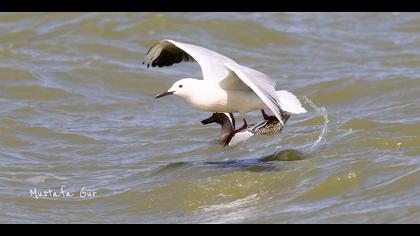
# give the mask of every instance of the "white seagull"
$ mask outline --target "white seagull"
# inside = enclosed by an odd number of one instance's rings
[[[239,112],[243,119],[244,125],[240,128],[232,132],[232,136],[248,127],[246,119],[246,113],[255,110],[261,110],[263,115],[264,119],[270,118],[265,114],[264,109],[270,109],[283,126],[282,113],[286,112],[294,114],[301,114],[306,112],[297,97],[293,94],[285,90],[276,91],[275,87],[276,81],[270,78],[265,74],[250,68],[240,65],[231,59],[225,56],[208,49],[198,46],[166,39],[160,41],[151,47],[147,53],[143,64],[147,64],[147,66],[158,67],[168,66],[185,61],[195,61],[200,65],[204,79],[184,78],[174,83],[170,89],[156,96],[158,98],[170,95],[177,95],[183,98],[195,108],[202,111],[213,112],[226,112],[228,113]]]

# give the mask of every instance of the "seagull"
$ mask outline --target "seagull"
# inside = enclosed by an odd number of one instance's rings
[[[199,111],[229,113],[239,112],[243,120],[243,126],[229,134],[233,137],[235,134],[248,128],[248,124],[246,118],[246,114],[251,111],[257,110],[261,111],[264,119],[271,119],[265,114],[264,109],[270,109],[281,125],[285,125],[282,116],[283,113],[302,114],[307,112],[295,95],[285,90],[275,90],[276,82],[265,74],[256,70],[241,65],[227,57],[211,50],[200,46],[179,42],[167,39],[158,42],[152,46],[146,54],[143,64],[154,67],[170,66],[177,63],[186,62],[197,62],[200,66],[204,79],[186,78],[177,81],[166,91],[156,96],[156,99],[171,95],[176,95],[182,97],[191,105]]]

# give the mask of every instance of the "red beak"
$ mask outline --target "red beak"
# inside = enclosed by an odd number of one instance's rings
[[[166,91],[168,92],[164,92],[160,94],[155,97],[157,99],[165,96],[172,95],[175,93],[173,92],[172,92]]]

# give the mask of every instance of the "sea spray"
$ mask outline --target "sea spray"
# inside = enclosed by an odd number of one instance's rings
[[[324,121],[322,129],[318,137],[314,143],[306,150],[305,149],[305,153],[309,153],[313,152],[318,149],[321,145],[325,143],[327,135],[328,129],[328,124],[329,122],[327,110],[325,107],[319,107],[314,104],[314,102],[305,96],[303,96],[304,102],[305,103],[307,104],[320,115],[323,117]]]

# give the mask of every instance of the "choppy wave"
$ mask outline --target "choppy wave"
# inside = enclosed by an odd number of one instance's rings
[[[419,223],[419,171],[420,141],[418,133],[420,129],[419,66],[419,13],[94,13],[1,13],[0,18],[0,182],[0,222],[90,223],[97,222],[188,223]],[[187,77],[202,77],[197,64],[181,64],[171,67],[147,69],[140,63],[149,47],[162,37],[202,45],[226,55],[247,66],[263,71],[278,81],[280,86],[302,97],[310,113],[292,116],[284,130],[278,135],[256,137],[236,148],[223,148],[218,144],[219,126],[202,126],[199,122],[210,114],[195,111],[178,97],[155,101],[154,95],[169,87],[177,79]],[[59,189],[63,184],[69,192],[76,194],[84,187],[97,191],[97,197],[88,199],[34,199],[30,194],[31,189]],[[261,120],[260,113],[250,113],[250,121]]]

